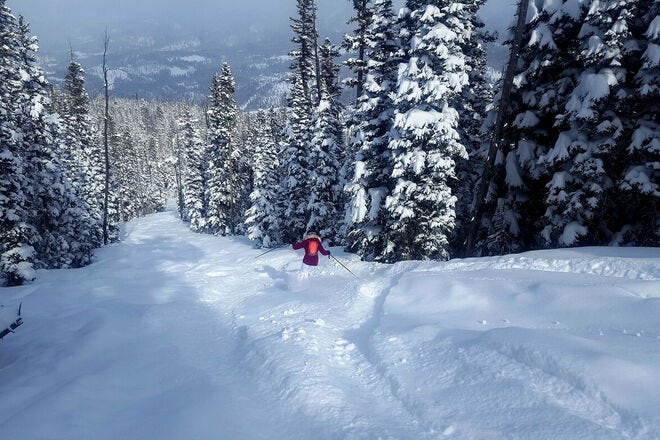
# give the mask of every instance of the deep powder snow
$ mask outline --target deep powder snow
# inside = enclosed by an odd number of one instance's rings
[[[94,264],[80,270],[40,271],[35,285],[0,290],[0,301],[9,307],[22,301],[25,324],[0,344],[0,433],[2,438],[45,439],[345,439],[572,439],[660,439],[660,250],[654,249],[589,248],[535,252],[496,258],[402,263],[390,266],[363,262],[334,250],[360,277],[359,281],[325,258],[318,273],[307,279],[298,279],[301,255],[285,248],[255,260],[258,253],[246,239],[194,235],[169,211],[127,223],[122,243],[99,250]]]

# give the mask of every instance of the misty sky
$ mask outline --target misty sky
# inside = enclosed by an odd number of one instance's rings
[[[271,35],[275,38],[285,38],[290,34],[288,18],[295,13],[295,0],[8,0],[7,4],[17,13],[24,15],[31,24],[33,33],[39,36],[42,44],[52,49],[67,49],[69,39],[74,45],[77,39],[89,36],[95,29],[100,36],[106,25],[111,29],[120,23],[134,27],[136,31],[146,22],[156,22],[189,29],[193,33],[199,34],[210,33],[224,33],[240,38],[250,39],[256,36]],[[346,20],[351,15],[351,2],[347,0],[319,0],[319,26],[321,35],[337,35],[347,30]],[[514,0],[490,0],[481,13],[490,28],[502,31],[512,22]],[[403,0],[398,0],[397,4],[402,5]]]

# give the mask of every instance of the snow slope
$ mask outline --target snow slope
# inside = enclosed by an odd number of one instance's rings
[[[660,250],[587,248],[435,263],[410,262],[389,266],[366,263],[334,250],[360,277],[359,281],[325,258],[320,273],[310,279],[297,279],[301,256],[286,248],[254,260],[258,252],[246,240],[194,235],[170,211],[131,222],[125,228],[123,242],[98,251],[94,265],[83,269],[39,272],[37,284],[0,291],[3,304],[23,303],[24,325],[0,344],[0,433],[2,438],[45,439],[299,439],[660,439]]]

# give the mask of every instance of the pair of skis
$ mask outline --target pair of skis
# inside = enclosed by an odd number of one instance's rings
[[[1,340],[7,335],[10,333],[14,333],[14,330],[24,323],[21,316],[22,302],[19,306],[18,311],[18,316],[16,320],[5,329],[0,331],[0,340]]]

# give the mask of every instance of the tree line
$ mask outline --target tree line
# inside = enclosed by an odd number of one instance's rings
[[[510,90],[503,101],[502,88],[507,78],[494,82],[486,61],[486,43],[493,40],[476,13],[485,1],[409,0],[397,15],[390,0],[354,0],[354,30],[341,44],[353,56],[344,62],[354,75],[340,83],[339,48],[326,39],[320,42],[316,24],[317,9],[314,0],[297,0],[297,16],[292,19],[293,40],[290,92],[283,119],[261,110],[245,150],[232,137],[236,111],[232,96],[234,85],[227,65],[214,83],[209,103],[210,143],[190,141],[201,138],[189,128],[187,197],[184,208],[195,230],[224,235],[242,233],[266,247],[280,245],[312,230],[368,260],[391,262],[412,259],[446,259],[457,256],[490,255],[534,249],[594,245],[660,245],[658,141],[658,3],[651,0],[607,2],[522,2],[518,40],[509,42],[513,54],[508,67]],[[348,89],[356,91],[353,100],[341,99]]]
[[[171,138],[166,137],[176,129],[176,118],[185,104],[150,103],[139,100],[113,100],[111,113],[106,117],[102,98],[91,100],[85,88],[84,70],[73,54],[61,87],[54,87],[46,81],[36,58],[38,43],[23,18],[12,15],[4,0],[0,0],[0,284],[12,286],[33,280],[37,269],[82,267],[92,262],[93,250],[106,243],[119,240],[119,223],[163,209],[174,187]],[[106,119],[108,123],[109,157],[110,166],[106,169],[103,130]]]
[[[282,107],[249,112],[238,107],[234,97],[236,85],[229,64],[213,77],[206,105],[113,99],[109,118],[110,186],[108,204],[101,202],[104,175],[100,135],[104,118],[102,101],[88,99],[81,66],[73,58],[62,89],[49,87],[34,59],[36,45],[22,19],[15,19],[1,0],[0,130],[0,248],[3,278],[13,285],[31,278],[34,267],[77,267],[89,263],[93,248],[100,246],[99,220],[107,208],[114,240],[119,222],[164,209],[167,199],[175,195],[181,215],[195,231],[219,235],[245,235],[264,248],[288,243],[312,231],[370,261],[391,262],[413,259],[438,259],[570,246],[609,245],[655,246],[660,245],[658,99],[660,5],[652,0],[592,2],[521,0],[518,31],[509,43],[512,55],[503,78],[494,78],[487,65],[486,43],[493,40],[476,13],[485,1],[408,0],[398,13],[390,0],[354,0],[353,32],[337,45],[319,36],[315,0],[297,0],[297,15],[291,19],[293,51],[287,103]],[[340,75],[342,63],[351,75]],[[342,51],[350,55],[340,63]]]

